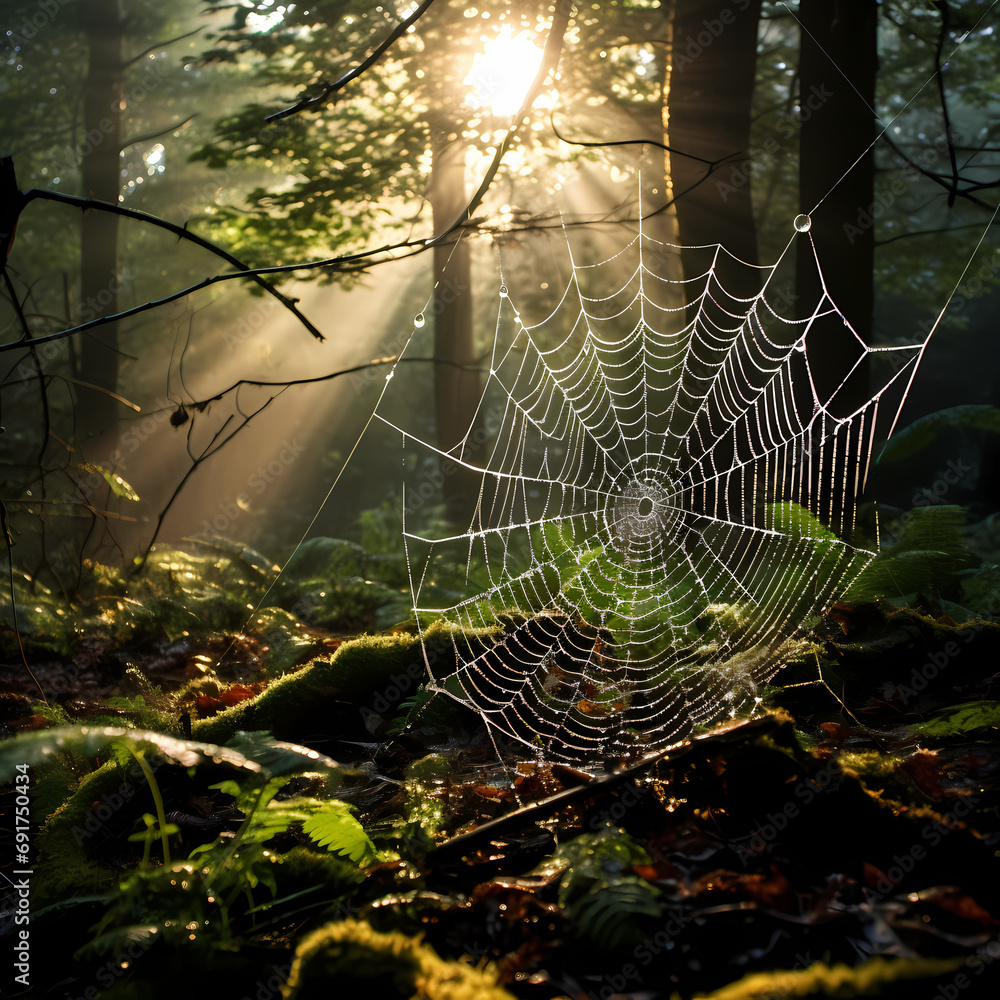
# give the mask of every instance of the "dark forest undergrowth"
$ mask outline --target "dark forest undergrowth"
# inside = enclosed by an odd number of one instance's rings
[[[326,996],[331,978],[346,995],[582,997],[955,996],[989,994],[1000,978],[1000,905],[997,663],[1000,627],[990,616],[991,566],[936,568],[938,586],[887,600],[858,598],[834,606],[802,654],[765,692],[760,714],[693,735],[664,754],[550,766],[521,744],[507,744],[460,704],[422,691],[425,647],[447,656],[451,643],[444,627],[421,642],[411,625],[385,626],[406,607],[397,564],[326,538],[309,544],[270,591],[275,605],[245,620],[250,591],[274,580],[275,568],[255,553],[217,541],[155,551],[140,585],[93,565],[70,606],[25,579],[16,585],[21,640],[46,704],[24,668],[13,629],[5,632],[2,758],[9,816],[29,789],[31,992],[49,997],[171,997],[191,987],[233,997]],[[889,550],[867,576],[894,570]],[[14,824],[9,824],[4,857],[15,853]]]

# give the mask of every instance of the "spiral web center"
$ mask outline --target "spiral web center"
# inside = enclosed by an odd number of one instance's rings
[[[671,481],[663,476],[657,478],[631,479],[609,496],[605,512],[605,523],[613,548],[638,561],[659,559],[659,551],[675,532],[682,513],[676,505],[679,499]]]

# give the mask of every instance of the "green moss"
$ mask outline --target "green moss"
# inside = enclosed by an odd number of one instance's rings
[[[512,995],[499,986],[493,973],[464,963],[444,960],[428,945],[397,932],[379,934],[364,922],[351,919],[327,925],[305,938],[298,947],[290,976],[282,994],[288,1000],[327,1000],[334,992],[344,996],[374,996],[404,1000],[417,996],[431,1000],[513,1000]]]
[[[199,721],[191,728],[194,739],[223,744],[239,730],[270,730],[294,722],[307,707],[315,707],[316,700],[335,696],[363,702],[393,686],[403,690],[416,687],[425,672],[420,637],[407,634],[365,636],[343,643],[330,658],[316,659],[301,670],[273,681],[263,693],[209,719]],[[444,649],[447,633],[442,629],[429,634],[434,654]],[[405,688],[399,682],[401,678],[408,682]]]
[[[996,731],[1000,726],[1000,701],[970,701],[951,706],[936,713],[925,721],[912,727],[914,734],[930,739],[945,740],[953,737],[968,738],[975,736],[991,739],[995,738]]]
[[[438,753],[431,753],[424,757],[407,764],[404,770],[404,778],[425,782],[430,782],[436,780],[446,780],[452,772],[452,764],[445,755]]]
[[[70,798],[53,812],[38,831],[37,839],[40,861],[32,882],[33,897],[40,903],[111,889],[118,873],[92,860],[87,849],[97,838],[103,825],[102,806],[110,815],[122,782],[121,770],[115,763],[108,763],[85,777]]]
[[[928,979],[935,981],[965,965],[965,958],[940,959],[924,958],[889,959],[878,957],[853,968],[840,964],[829,966],[819,962],[803,970],[777,970],[752,974],[709,994],[697,994],[693,1000],[769,1000],[774,997],[840,996],[878,996],[898,981]]]
[[[303,626],[296,616],[280,608],[271,607],[258,611],[247,631],[260,638],[268,651],[261,656],[268,677],[280,676],[308,657],[309,652],[317,646],[316,638],[303,631]]]
[[[404,812],[407,823],[416,824],[431,838],[443,829],[447,820],[446,810],[441,800],[431,795],[428,788],[421,781],[409,779],[405,783],[405,803]]]

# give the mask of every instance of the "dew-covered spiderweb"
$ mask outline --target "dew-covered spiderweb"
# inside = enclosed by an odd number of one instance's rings
[[[799,636],[875,554],[849,544],[884,393],[906,381],[918,348],[873,349],[861,340],[826,293],[817,265],[816,301],[802,305],[786,272],[791,249],[772,267],[751,268],[733,261],[722,247],[676,248],[653,239],[639,222],[619,249],[591,261],[566,236],[563,287],[550,287],[542,305],[522,310],[515,287],[499,286],[495,334],[477,417],[462,443],[445,457],[413,430],[382,417],[403,435],[404,447],[424,451],[447,470],[475,469],[479,490],[466,530],[433,530],[411,491],[404,528],[417,624],[451,636],[452,653],[427,655],[432,687],[476,709],[490,725],[551,758],[586,758],[662,749],[692,730],[756,706],[760,688],[795,651]],[[675,280],[677,253],[700,254],[706,269],[697,280]],[[791,242],[810,239],[807,218],[799,217]],[[738,275],[743,297],[728,292],[722,275]],[[422,484],[417,474],[406,484],[412,492]],[[501,259],[501,281],[514,284]]]

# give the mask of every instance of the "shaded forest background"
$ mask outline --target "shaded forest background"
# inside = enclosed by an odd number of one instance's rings
[[[16,175],[4,179],[9,243],[3,305],[4,504],[17,567],[69,595],[82,557],[129,563],[152,542],[197,534],[239,539],[282,563],[320,509],[313,532],[386,544],[400,523],[397,445],[370,428],[364,446],[347,462],[418,314],[429,318],[427,347],[385,404],[426,414],[425,436],[447,450],[468,430],[490,338],[500,248],[507,281],[530,302],[546,296],[536,277],[564,242],[563,225],[600,254],[643,213],[655,236],[690,246],[719,242],[747,262],[771,262],[786,244],[795,214],[815,208],[813,233],[831,294],[862,337],[887,344],[920,341],[948,304],[904,416],[905,421],[955,403],[996,401],[996,380],[988,363],[996,303],[996,256],[989,227],[996,191],[994,30],[987,3],[801,4],[617,3],[568,6],[431,4],[426,11],[357,4],[82,3],[7,3],[2,135]],[[503,32],[551,47],[532,109],[509,135],[534,68],[517,68],[521,90],[498,111],[488,103],[511,80],[469,77],[487,42]],[[941,475],[925,471],[886,483],[884,500],[903,506]],[[414,22],[364,73],[331,90],[408,15]],[[694,271],[701,263],[691,254],[665,266]],[[797,302],[811,302],[816,289],[800,287]]]

